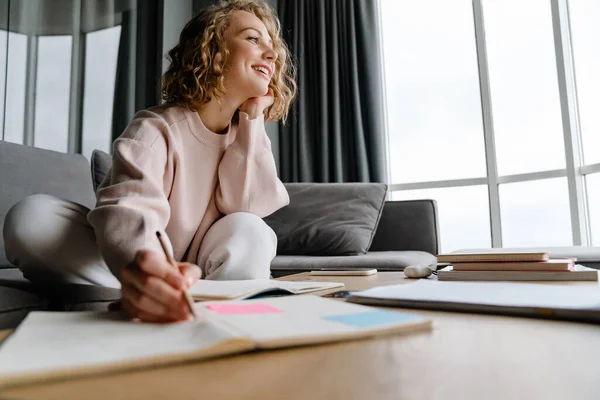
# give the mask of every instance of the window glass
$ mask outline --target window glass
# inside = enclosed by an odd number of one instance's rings
[[[90,160],[93,149],[99,149],[109,153],[111,145],[112,122],[118,49],[121,30],[120,25],[111,28],[89,33],[86,38],[85,80],[83,98],[83,137],[82,141],[83,153]]]
[[[498,174],[503,175],[526,173],[565,168],[565,152],[559,96],[550,1],[546,0],[482,0],[488,61]]]
[[[34,147],[38,147],[63,152],[68,152],[69,107],[71,63],[71,54],[72,36],[39,36],[38,41],[38,50],[35,107]]]
[[[470,0],[382,0],[381,5],[388,130],[389,134],[389,154],[392,183],[399,183],[482,177],[486,175],[485,152],[472,5]]]
[[[600,0],[577,0],[569,2],[569,10],[574,63],[577,87],[577,93],[580,125],[584,160],[585,164],[600,163],[600,102],[600,23]]]
[[[588,205],[590,217],[590,228],[592,241],[592,245],[596,246],[600,246],[600,173],[585,175],[585,180],[586,184]]]
[[[566,177],[533,181],[504,184],[499,185],[503,243],[504,247],[567,246],[572,245],[572,236],[568,190]]]
[[[6,96],[4,120],[4,140],[10,142],[24,144],[25,99],[26,91],[26,73],[28,44],[26,35],[17,33],[9,32],[8,37],[8,57],[6,77]]]

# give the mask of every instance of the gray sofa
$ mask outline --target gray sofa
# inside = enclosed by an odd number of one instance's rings
[[[31,194],[44,193],[75,201],[91,208],[95,203],[92,178],[97,178],[108,165],[92,161],[93,172],[90,174],[90,164],[84,156],[54,152],[0,141],[0,329],[14,327],[32,310],[104,310],[110,302],[119,298],[119,291],[90,285],[70,285],[36,286],[23,277],[19,270],[6,259],[2,234],[3,219],[10,207],[23,198]],[[319,268],[338,267],[370,267],[382,270],[402,270],[406,265],[417,264],[436,265],[435,255],[439,253],[439,241],[436,202],[431,200],[410,201],[384,201],[368,250],[365,254],[328,256],[287,254],[277,256],[272,262],[272,276],[277,277]],[[294,193],[309,190],[312,197],[321,190],[320,184],[291,184],[287,187]],[[286,212],[288,217],[294,215],[294,196]],[[280,223],[267,218],[265,222],[276,224]],[[336,201],[343,203],[345,199],[338,197]],[[277,231],[279,227],[271,226]]]

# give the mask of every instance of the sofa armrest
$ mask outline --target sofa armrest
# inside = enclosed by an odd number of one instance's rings
[[[436,200],[425,200],[386,201],[382,213],[376,232],[369,251],[398,251],[409,250],[424,251],[436,255],[440,253],[440,242],[437,206]]]

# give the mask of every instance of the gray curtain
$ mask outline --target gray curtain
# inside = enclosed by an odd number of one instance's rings
[[[277,9],[282,25],[284,37],[294,56],[298,69],[299,92],[287,124],[280,126],[280,176],[284,182],[386,182],[383,95],[380,59],[379,24],[376,0],[279,0]]]
[[[123,12],[121,35],[118,54],[113,109],[112,138],[113,142],[120,135],[131,121],[137,111],[160,104],[160,90],[162,67],[162,26],[163,0],[143,0],[137,2],[137,7]]]

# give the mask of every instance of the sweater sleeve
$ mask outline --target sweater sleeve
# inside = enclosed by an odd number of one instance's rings
[[[169,220],[170,210],[168,200],[163,191],[163,181],[167,160],[167,149],[165,140],[161,133],[160,123],[149,118],[143,118],[132,122],[121,137],[114,142],[113,153],[113,164],[108,175],[98,189],[96,206],[88,215],[88,220],[95,232],[97,243],[105,261],[113,274],[120,279],[121,268],[133,260],[137,251],[143,249],[162,251],[155,234],[156,230],[165,228]]]
[[[289,204],[289,196],[284,186],[278,177],[270,143],[264,127],[264,119],[262,115],[250,121],[246,113],[240,112],[235,141],[226,150],[220,162],[218,169],[219,184],[216,190],[216,204],[221,213],[226,215],[236,212],[247,212],[252,213],[262,218]]]

